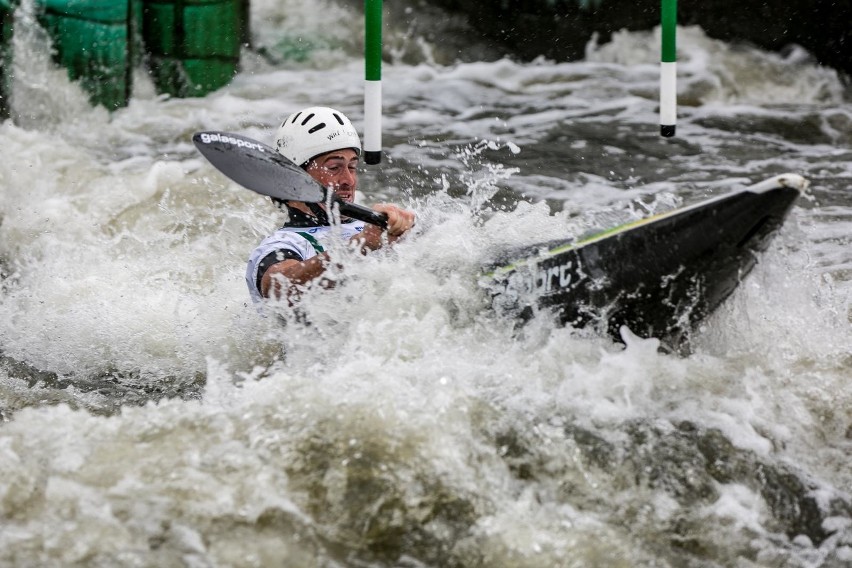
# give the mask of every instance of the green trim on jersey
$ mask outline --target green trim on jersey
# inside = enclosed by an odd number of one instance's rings
[[[323,247],[317,240],[317,239],[308,233],[304,232],[295,232],[304,238],[311,244],[315,251],[319,254],[325,252]]]

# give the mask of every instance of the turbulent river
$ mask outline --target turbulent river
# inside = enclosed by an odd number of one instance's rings
[[[710,39],[698,28],[679,29],[679,136],[658,137],[658,32],[620,33],[576,63],[488,58],[488,49],[432,13],[395,21],[385,36],[383,163],[361,168],[361,202],[394,201],[417,211],[417,231],[390,253],[346,260],[346,280],[334,290],[312,290],[304,300],[311,325],[260,317],[251,305],[242,273],[250,250],[283,220],[269,201],[227,181],[196,153],[189,138],[198,130],[226,130],[271,143],[279,119],[312,103],[337,107],[363,126],[360,15],[332,3],[266,0],[253,2],[254,46],[232,84],[201,99],[158,97],[147,76],[138,71],[131,106],[112,113],[88,106],[85,95],[49,62],[44,36],[21,20],[17,33],[13,118],[0,126],[0,566],[649,567],[837,567],[852,564],[852,324],[852,96],[834,71],[816,66],[801,48],[774,54]],[[808,177],[811,186],[755,269],[728,301],[693,334],[690,354],[668,354],[654,340],[626,337],[626,345],[587,331],[561,328],[543,313],[520,329],[492,312],[476,278],[486,257],[504,248],[578,234],[691,203],[787,171]]]

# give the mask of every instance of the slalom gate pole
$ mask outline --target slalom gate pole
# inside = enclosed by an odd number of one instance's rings
[[[677,0],[661,0],[661,65],[660,88],[660,134],[664,137],[671,137],[675,135],[677,114],[676,109],[677,101],[676,40],[677,10]]]
[[[382,55],[382,0],[365,0],[365,79],[364,118],[365,122],[364,143],[364,161],[368,164],[380,164],[382,152],[381,131],[382,109],[381,75]]]

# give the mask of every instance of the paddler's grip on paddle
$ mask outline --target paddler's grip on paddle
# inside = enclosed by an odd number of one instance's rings
[[[372,223],[367,225],[361,233],[352,240],[360,240],[363,253],[380,248],[386,244],[392,244],[407,233],[415,225],[415,217],[414,213],[391,204],[379,204],[373,206],[373,209],[357,206],[361,211],[358,211],[358,218],[365,221],[363,211],[370,211],[377,220],[381,219],[384,224]],[[348,214],[347,209],[341,205],[340,214]],[[349,207],[353,204],[345,204]]]
[[[388,216],[386,213],[373,209],[352,203],[339,200],[335,202],[339,207],[340,214],[344,216],[349,217],[386,229],[388,225]]]
[[[386,219],[384,229],[393,240],[407,233],[415,225],[415,214],[411,211],[402,208],[392,204],[377,204],[373,209]]]

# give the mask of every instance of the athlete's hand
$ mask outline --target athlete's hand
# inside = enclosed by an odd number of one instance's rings
[[[414,213],[391,204],[378,204],[371,207],[375,210],[386,214],[388,218],[387,225],[387,232],[389,237],[400,237],[414,226],[415,222],[415,217]]]
[[[414,226],[415,222],[415,217],[414,213],[391,204],[378,204],[371,207],[376,211],[386,214],[388,218],[387,223],[387,240],[389,244],[396,241]],[[367,225],[362,233],[352,238],[359,240],[363,248],[365,253],[369,250],[375,250],[379,248],[383,245],[383,232],[380,227],[373,225]]]

